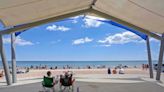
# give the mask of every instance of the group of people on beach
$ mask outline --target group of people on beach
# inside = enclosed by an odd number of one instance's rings
[[[142,64],[142,68],[143,70],[147,70],[149,67],[149,65],[147,64]]]
[[[63,67],[56,66],[52,67],[51,65],[50,67],[47,65],[43,65],[35,66],[31,65],[30,67],[26,67],[24,68],[35,69],[53,69],[51,70],[60,69],[103,69],[108,67],[105,65],[96,65],[98,66],[94,65],[88,65],[81,67],[80,66],[74,67],[69,65],[61,66]],[[120,67],[124,68],[128,68],[128,66],[126,65],[122,66],[124,65],[119,65],[117,66],[116,67],[116,68],[120,68]]]
[[[116,73],[121,74],[125,74],[124,69],[122,68],[117,69],[116,66],[111,72],[111,69],[109,67],[107,71],[109,75],[110,74],[118,74]]]

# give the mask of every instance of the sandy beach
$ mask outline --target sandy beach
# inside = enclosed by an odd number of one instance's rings
[[[47,70],[48,71],[51,71],[53,76],[56,76],[62,74],[66,71],[72,71],[74,75],[78,75],[93,74],[107,74],[107,68],[103,68],[105,69],[54,69],[56,70],[48,69],[29,69],[31,70],[27,73],[25,73],[17,74],[17,76],[18,80],[25,79],[41,78],[45,75],[46,75]],[[140,68],[125,68],[124,70],[125,74],[148,74],[149,72],[147,68],[147,70],[143,70]],[[5,77],[4,76],[0,78],[0,81],[5,80]],[[111,70],[113,70],[112,68]]]
[[[108,92],[109,89],[112,92],[138,92],[138,87],[140,91],[141,92],[163,92],[164,87],[163,82],[161,83],[159,83],[153,79],[150,79],[149,76],[149,70],[144,70],[141,68],[125,68],[124,70],[125,74],[108,74],[107,70],[109,69],[105,68],[103,69],[54,69],[56,70],[48,69],[29,69],[31,70],[27,73],[21,74],[17,74],[17,76],[18,82],[9,87],[7,87],[5,81],[5,77],[0,78],[1,85],[0,89],[2,90],[0,92],[43,92],[43,87],[42,89],[41,83],[43,76],[46,75],[47,71],[51,71],[52,72],[52,76],[56,76],[62,74],[66,71],[72,71],[74,75],[75,81],[74,87],[74,91],[72,92]],[[56,86],[55,84],[55,92],[61,92],[60,89],[59,82]],[[162,77],[160,81],[164,81]],[[114,68],[110,69],[113,70],[113,69]],[[164,76],[163,73],[162,76]],[[66,92],[68,91],[67,89]]]

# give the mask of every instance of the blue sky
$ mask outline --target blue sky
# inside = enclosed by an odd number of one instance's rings
[[[98,19],[102,19],[96,17],[90,16],[86,16],[90,18],[81,18],[81,16],[77,16],[77,17],[70,18],[73,20],[63,21],[61,21],[50,23],[32,28],[22,33],[18,36],[17,35],[16,46],[16,57],[18,61],[24,60],[26,61],[30,60],[31,61],[35,60],[40,61],[45,61],[43,60],[50,61],[96,61],[103,60],[107,61],[116,60],[147,60],[147,54],[146,45],[145,41],[138,36],[126,30],[104,23],[94,20],[94,18]],[[152,57],[155,61],[156,60],[158,59],[159,47],[159,41],[152,38],[150,40],[151,43]],[[7,58],[9,61],[11,56],[10,45],[10,35],[5,35],[3,38],[5,45]],[[0,25],[0,28],[3,29],[3,25]]]

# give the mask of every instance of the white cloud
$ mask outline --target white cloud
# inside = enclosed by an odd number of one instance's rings
[[[11,38],[3,38],[3,42],[6,44],[7,43],[11,43]]]
[[[160,42],[160,41],[154,38],[150,38],[151,43],[152,41],[155,42]]]
[[[101,20],[106,20],[103,18],[92,16],[87,16],[89,15],[83,16],[85,15],[81,15],[79,16],[72,17],[69,19],[73,19],[72,22],[73,23],[77,23],[79,18],[83,18],[84,25],[83,26],[87,28],[94,27],[98,27],[102,24],[104,24],[102,22],[94,20],[96,19]]]
[[[72,44],[74,45],[85,44],[83,43],[88,43],[93,41],[93,39],[86,37],[84,38],[82,38],[74,40]]]
[[[119,33],[112,35],[107,36],[104,40],[100,40],[97,42],[104,44],[100,46],[103,46],[108,47],[112,45],[113,44],[124,44],[132,42],[139,43],[145,43],[146,41],[135,34],[131,32],[127,31],[125,32]],[[159,42],[159,41],[153,38],[150,38],[150,41],[153,42]]]
[[[143,40],[138,36],[131,32],[127,31],[128,32],[119,33],[112,35],[110,35],[103,40],[100,40],[97,42],[105,44],[107,46],[109,46],[113,44],[123,44],[131,42],[138,42]]]
[[[108,44],[104,44],[106,45],[102,45],[100,46],[107,47],[112,46]]]
[[[61,31],[65,32],[69,30],[70,30],[70,28],[63,26],[59,26],[52,24],[54,25],[49,26],[48,25],[46,29],[50,31]]]
[[[150,39],[149,37],[149,41],[152,42],[160,42],[160,41],[156,39],[151,37]],[[141,43],[145,43],[147,42],[143,39],[137,42]]]
[[[102,24],[104,23],[101,22],[94,19],[102,20],[106,20],[103,18],[101,18],[93,16],[86,16],[86,18],[84,18],[83,22],[84,20],[84,26],[87,28],[94,27],[98,27]]]
[[[94,27],[99,27],[102,23],[98,21],[91,19],[86,19],[85,17],[84,22],[85,25],[83,25],[87,28]]]
[[[71,22],[75,24],[79,22],[76,20],[71,20],[73,21]]]
[[[19,36],[17,36],[15,42],[17,45],[22,46],[29,45],[33,45],[35,44],[30,41],[25,40],[23,39]],[[6,44],[11,43],[11,38],[3,38],[4,43]]]
[[[79,15],[79,16],[72,17],[69,19],[72,19],[72,23],[76,24],[77,22],[78,24],[78,19],[81,17],[83,17],[83,15]]]

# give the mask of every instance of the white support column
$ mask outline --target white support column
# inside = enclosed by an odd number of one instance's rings
[[[9,68],[8,63],[6,59],[5,53],[3,45],[3,42],[2,35],[0,35],[0,51],[3,65],[5,74],[5,78],[6,78],[7,85],[11,85],[12,83],[11,82]]]
[[[148,57],[149,69],[150,78],[153,78],[153,72],[152,63],[151,52],[149,40],[149,35],[146,40],[147,44],[147,49]]]
[[[16,67],[16,62],[15,49],[15,42],[14,44],[15,40],[15,34],[13,32],[11,35],[11,55],[12,69],[12,82],[15,83],[17,82]]]
[[[163,60],[164,48],[164,34],[163,32],[162,37],[160,48],[159,58],[158,65],[157,69],[156,80],[160,80],[161,72],[162,64]]]

